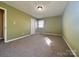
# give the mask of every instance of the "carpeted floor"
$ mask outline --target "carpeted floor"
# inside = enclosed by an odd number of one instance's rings
[[[20,39],[12,42],[7,43],[3,43],[3,41],[0,41],[0,57],[74,57],[70,50],[65,42],[62,38],[63,37],[58,36],[46,35],[41,35],[37,34],[39,35],[34,35]]]

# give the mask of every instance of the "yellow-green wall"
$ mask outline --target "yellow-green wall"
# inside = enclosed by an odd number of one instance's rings
[[[19,37],[25,35],[29,35],[30,34],[31,24],[31,16],[30,16],[27,14],[16,9],[8,5],[1,2],[0,3],[0,7],[2,7],[6,9],[7,9],[7,40],[8,40]],[[16,24],[13,24],[14,23]]]
[[[44,28],[38,28],[37,31],[41,33],[45,33],[56,34],[62,34],[62,27],[61,29],[62,25],[62,21],[61,16],[55,16],[51,17],[44,18],[41,20],[44,20]]]
[[[65,9],[64,15],[63,18],[63,32],[65,39],[69,44],[77,55],[78,57],[79,55],[79,2],[77,1],[78,2],[74,1],[76,2],[69,2],[66,8]]]

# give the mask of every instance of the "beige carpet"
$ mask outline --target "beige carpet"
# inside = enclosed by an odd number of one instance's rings
[[[12,42],[8,43],[4,44],[6,43],[3,43],[3,41],[0,41],[0,57],[71,57],[72,56],[73,58],[73,55],[68,47],[65,42],[62,38],[63,37],[58,36],[46,35],[31,35],[33,36],[26,37]]]

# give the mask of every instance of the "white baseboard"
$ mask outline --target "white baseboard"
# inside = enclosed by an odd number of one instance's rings
[[[67,41],[63,35],[64,42],[65,41],[68,46],[75,57],[78,57],[76,54]]]
[[[61,34],[57,34],[49,33],[42,33],[44,34],[51,35],[62,36]]]
[[[5,41],[5,43],[7,43],[13,41],[26,37],[30,36],[32,35],[26,35],[16,38]]]

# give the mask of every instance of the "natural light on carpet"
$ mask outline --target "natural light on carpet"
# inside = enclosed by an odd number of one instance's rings
[[[45,37],[46,44],[49,46],[51,46],[52,41],[47,37]]]

